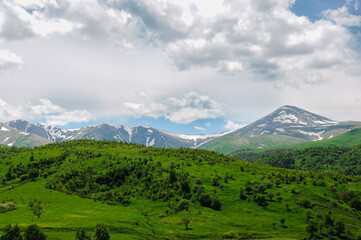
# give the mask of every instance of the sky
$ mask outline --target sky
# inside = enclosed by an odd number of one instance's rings
[[[0,4],[0,122],[4,123],[16,119],[24,119],[32,122],[64,128],[73,128],[102,123],[152,126],[166,131],[190,134],[204,134],[221,132],[239,128],[256,120],[284,105],[293,105],[337,121],[355,120],[361,122],[361,4],[359,0],[149,0],[1,0]]]

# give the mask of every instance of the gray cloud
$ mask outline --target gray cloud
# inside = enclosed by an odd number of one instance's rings
[[[221,111],[219,103],[211,99],[207,96],[199,94],[195,92],[190,92],[182,98],[178,98],[172,97],[162,100],[158,100],[157,102],[148,101],[144,103],[123,103],[122,108],[123,113],[131,116],[138,117],[151,117],[155,118],[164,117],[169,120],[173,122],[183,124],[187,124],[200,119],[216,118],[220,116],[223,116],[223,112]]]

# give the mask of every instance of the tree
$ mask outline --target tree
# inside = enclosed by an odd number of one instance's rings
[[[110,232],[108,228],[105,224],[97,224],[96,232],[94,238],[95,236],[95,240],[109,240],[110,238]]]
[[[9,225],[4,228],[4,236],[3,234],[0,238],[0,240],[21,240],[23,239],[21,235],[20,234],[20,230],[18,226],[18,225],[13,226],[15,227],[11,227],[11,225]]]
[[[287,221],[283,218],[281,218],[280,222],[282,225],[282,227],[284,227],[284,223]]]
[[[240,199],[242,200],[246,200],[247,198],[247,197],[244,192],[244,190],[241,186],[240,191]]]
[[[177,212],[179,212],[183,210],[187,210],[188,212],[189,206],[189,201],[185,199],[181,199],[183,200],[180,200],[176,209]]]
[[[46,240],[47,236],[42,232],[41,228],[40,228],[35,224],[33,224],[28,226],[25,232],[24,237],[25,240]]]
[[[169,172],[169,183],[173,184],[173,183],[177,182],[177,178],[175,170],[172,168],[171,168]]]
[[[318,228],[318,223],[315,221],[311,220],[311,222],[310,220],[306,230],[310,235],[312,238],[316,232],[317,234]]]
[[[331,213],[329,213],[329,214],[325,216],[325,225],[328,226],[332,226],[333,228],[334,224],[334,221],[331,217]]]
[[[39,219],[41,214],[42,214],[42,210],[43,208],[40,201],[37,201],[33,206],[33,211],[34,215],[36,215]]]
[[[267,196],[270,200],[271,202],[274,196],[275,196],[274,193],[270,192],[266,194],[268,195]]]
[[[264,195],[263,197],[262,195],[260,196],[256,196],[254,199],[255,202],[259,204],[257,205],[264,207],[265,209],[268,205],[267,201]]]
[[[212,209],[217,210],[221,210],[221,204],[220,200],[215,197],[212,199],[211,207]]]
[[[86,229],[81,228],[77,230],[76,235],[76,240],[91,240],[91,236],[88,234],[87,233],[85,230]]]
[[[345,232],[345,225],[344,221],[337,221],[335,224],[336,235],[339,236]]]
[[[191,220],[188,216],[184,218],[183,217],[181,224],[182,222],[185,226],[187,231],[189,228],[188,227]]]

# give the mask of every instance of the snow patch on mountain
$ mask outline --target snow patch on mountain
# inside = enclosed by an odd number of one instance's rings
[[[308,132],[301,130],[296,130],[299,132],[305,135],[312,136],[318,137],[317,138],[317,140],[322,140],[323,138],[321,135],[326,132],[325,131],[325,130],[318,132]]]
[[[11,131],[3,126],[1,126],[0,131]]]
[[[287,114],[284,110],[280,112],[279,116],[278,116],[272,120],[274,121],[272,122],[278,122],[282,123],[287,124],[297,123],[298,122],[298,118],[295,115],[291,114]]]

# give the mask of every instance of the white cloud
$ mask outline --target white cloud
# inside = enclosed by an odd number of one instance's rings
[[[236,123],[232,121],[228,120],[225,126],[224,127],[225,129],[230,130],[234,130],[239,129],[247,125],[243,124]]]
[[[217,0],[211,2],[203,0],[161,0],[147,1],[135,0],[113,1],[74,0],[55,1],[51,0],[13,1],[5,0],[1,5],[5,13],[0,36],[6,39],[22,39],[37,36],[47,36],[54,33],[67,33],[76,34],[86,39],[105,39],[120,47],[128,49],[126,53],[137,50],[145,46],[150,47],[158,46],[162,48],[170,62],[179,70],[197,69],[207,67],[217,69],[222,73],[239,74],[244,72],[251,73],[255,80],[287,80],[291,74],[298,79],[303,77],[302,73],[322,69],[346,68],[355,63],[351,44],[354,36],[343,26],[360,26],[361,17],[349,14],[346,7],[335,10],[324,11],[324,19],[314,22],[303,16],[296,16],[290,9],[296,0],[247,0],[243,1]]]
[[[345,26],[361,26],[361,16],[357,15],[350,14],[346,6],[344,6],[340,8],[335,10],[330,9],[325,11],[322,13],[323,15],[326,19],[334,21],[337,24]]]
[[[65,109],[57,105],[54,105],[50,100],[46,99],[41,99],[39,100],[40,104],[36,105],[33,105],[29,104],[28,106],[31,111],[31,114],[34,115],[41,115],[39,116],[55,114],[61,113],[66,111]]]
[[[251,72],[255,79],[270,80],[287,80],[289,74],[296,75],[302,79],[304,72],[326,68],[342,67],[346,69],[354,60],[353,51],[350,46],[353,38],[351,34],[346,28],[330,21],[320,20],[312,23],[308,18],[297,16],[288,9],[295,1],[270,1],[251,0],[247,1],[224,1],[229,6],[229,10],[211,19],[204,19],[203,24],[197,28],[197,32],[188,35],[186,39],[181,39],[167,45],[166,52],[173,64],[180,70],[206,67],[217,68],[222,72],[236,73],[243,72]]]
[[[202,127],[198,126],[195,126],[194,129],[196,130],[205,131],[206,129]]]
[[[21,68],[24,64],[24,60],[18,56],[14,53],[13,53],[8,50],[1,50],[0,48],[0,72],[10,69],[17,68]]]
[[[10,120],[16,119],[20,117],[21,115],[19,110],[15,108],[14,108],[7,103],[1,99],[0,100],[0,122],[4,123]]]
[[[60,106],[53,104],[50,100],[46,99],[40,99],[38,104],[33,104],[29,103],[21,105],[10,105],[4,101],[0,99],[0,119],[4,122],[20,118],[39,121],[42,121],[43,124],[49,125],[60,126],[64,126],[70,123],[76,123],[87,122],[90,120],[95,119],[88,111],[84,110],[75,110],[69,111]]]
[[[165,99],[156,101],[158,103],[147,101],[144,103],[124,103],[122,106],[122,110],[123,114],[128,115],[135,117],[150,117],[155,118],[164,117],[169,120],[176,123],[183,124],[187,124],[199,119],[216,118],[223,115],[223,113],[220,109],[220,105],[215,101],[204,95],[201,95],[195,92],[190,92],[182,98],[178,98],[172,97]]]
[[[76,123],[87,122],[90,120],[94,119],[94,118],[88,111],[84,110],[73,110],[75,111],[70,111],[62,112],[58,114],[54,115],[50,115],[46,116],[46,121],[43,123],[47,125],[58,126],[64,126],[70,123]]]

